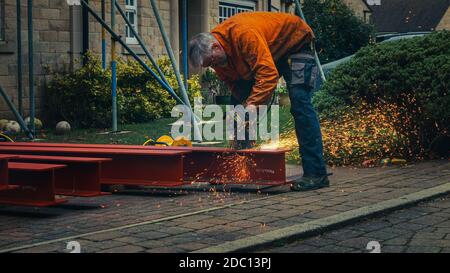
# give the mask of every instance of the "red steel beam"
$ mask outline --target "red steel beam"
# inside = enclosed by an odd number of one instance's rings
[[[27,206],[41,207],[52,206],[66,202],[66,200],[56,198],[55,185],[55,172],[65,167],[64,165],[34,164],[24,163],[8,162],[9,174],[9,180],[10,184],[18,186],[17,188],[10,190],[0,192],[0,204]]]
[[[9,160],[16,157],[17,156],[11,155],[0,155],[0,191],[5,190],[13,189],[14,187],[9,184],[9,179],[8,164]]]
[[[181,186],[185,184],[183,177],[183,157],[188,151],[149,150],[125,149],[78,148],[68,147],[50,147],[40,146],[36,147],[28,146],[10,146],[2,145],[0,148],[0,153],[9,153],[35,155],[66,156],[89,157],[105,157],[112,158],[112,162],[106,162],[102,165],[101,174],[101,184],[108,184],[137,185],[150,186],[160,186],[164,187]]]
[[[237,184],[276,185],[281,185],[291,183],[286,180],[285,167],[285,154],[290,150],[243,150],[237,151],[229,148],[199,147],[168,147],[129,145],[99,144],[52,143],[30,143],[22,142],[20,143],[0,143],[0,151],[3,146],[21,147],[44,147],[63,148],[67,147],[85,149],[131,149],[143,151],[181,151],[188,152],[184,157],[184,180],[187,182],[209,182],[215,184],[224,184],[222,183]]]
[[[95,158],[73,157],[48,156],[20,155],[16,158],[11,160],[15,162],[28,162],[54,164],[65,164],[67,167],[59,171],[55,175],[55,183],[56,193],[59,195],[83,197],[92,197],[105,195],[106,193],[101,192],[101,186],[100,179],[102,163],[113,161],[109,158]]]

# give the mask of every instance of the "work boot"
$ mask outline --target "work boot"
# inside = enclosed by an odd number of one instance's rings
[[[303,177],[293,182],[291,186],[291,190],[294,191],[306,191],[319,189],[327,187],[331,186],[330,185],[330,181],[329,183],[328,175],[324,176],[316,177]]]

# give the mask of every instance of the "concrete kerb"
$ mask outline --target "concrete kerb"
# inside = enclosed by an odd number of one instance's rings
[[[193,252],[194,253],[222,253],[245,252],[272,245],[277,242],[286,241],[303,238],[329,231],[334,229],[362,219],[368,217],[372,217],[380,214],[389,212],[411,206],[421,202],[427,201],[450,193],[450,183],[431,188],[397,198],[381,202],[324,218],[275,230],[261,234],[229,242],[216,246],[210,247]]]

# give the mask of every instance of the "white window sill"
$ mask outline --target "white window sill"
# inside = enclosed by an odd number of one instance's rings
[[[139,45],[139,43],[137,39],[133,38],[126,38],[126,44],[129,45]]]

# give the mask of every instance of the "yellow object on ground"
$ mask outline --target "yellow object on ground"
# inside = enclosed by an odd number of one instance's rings
[[[172,137],[168,136],[161,136],[156,142],[152,139],[148,139],[143,145],[144,146],[152,145],[157,146],[165,146],[184,147],[192,147],[193,145],[191,141],[184,137],[179,137],[174,140]]]
[[[174,139],[171,137],[166,135],[161,137],[155,142],[160,143],[166,143],[168,147],[173,145]],[[163,146],[165,145],[159,144],[154,145],[157,146]]]
[[[403,159],[392,158],[394,159],[386,158],[388,159],[383,159],[381,162],[381,164],[385,166],[394,165],[403,165],[407,164],[407,161]]]
[[[144,146],[148,146],[150,144],[154,143],[154,140],[153,139],[149,139],[142,145]]]
[[[9,141],[10,142],[15,142],[15,141],[5,134],[1,133],[0,132],[0,137],[2,137]]]
[[[387,158],[388,159],[383,159],[381,162],[381,164],[386,166],[390,164],[391,164],[391,159]]]
[[[179,147],[192,147],[193,145],[191,141],[184,137],[179,137],[175,139],[172,145],[172,146]]]
[[[407,163],[407,161],[403,159],[397,159],[395,158],[391,160],[391,163],[394,165],[403,165]]]

